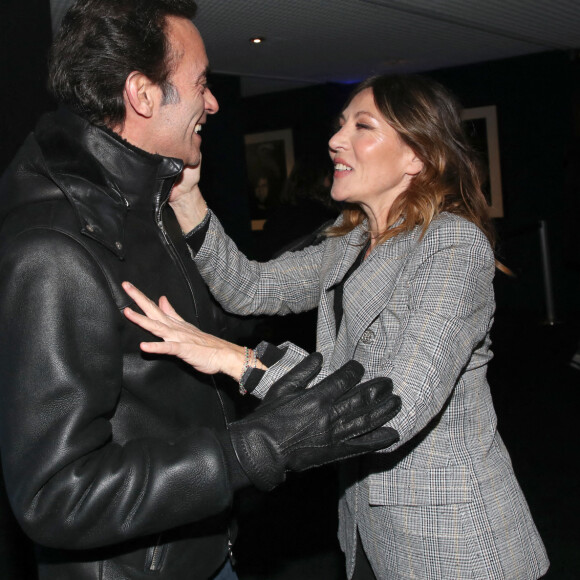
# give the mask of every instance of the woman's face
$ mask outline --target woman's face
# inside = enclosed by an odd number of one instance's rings
[[[375,105],[372,89],[368,88],[357,94],[343,112],[340,119],[340,128],[332,137],[329,142],[330,155],[334,164],[334,179],[331,194],[334,200],[360,204],[364,210],[371,210],[376,217],[386,217],[390,207],[396,197],[406,190],[413,176],[421,170],[422,164],[410,147],[404,143],[397,133],[388,123]]]

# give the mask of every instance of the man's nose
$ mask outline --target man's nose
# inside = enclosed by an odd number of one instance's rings
[[[206,89],[204,93],[205,105],[205,111],[209,114],[214,114],[218,112],[219,108],[219,104],[217,100],[213,94],[210,89]]]

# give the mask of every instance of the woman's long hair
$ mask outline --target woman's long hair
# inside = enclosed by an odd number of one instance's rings
[[[376,106],[389,124],[423,162],[423,169],[413,177],[407,190],[397,197],[390,210],[386,224],[378,239],[378,243],[421,225],[424,233],[431,222],[440,212],[448,212],[462,216],[477,225],[485,234],[493,248],[495,244],[494,228],[488,212],[488,206],[482,190],[483,174],[478,156],[470,145],[463,130],[457,102],[445,88],[431,79],[415,75],[372,76],[356,87],[346,104],[345,109],[356,95],[369,88],[373,91]],[[350,205],[343,212],[343,223],[328,230],[327,234],[334,237],[346,234],[365,220],[365,213],[357,206]]]

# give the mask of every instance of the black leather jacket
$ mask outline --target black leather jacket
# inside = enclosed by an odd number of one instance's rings
[[[210,378],[196,373],[175,358],[146,356],[139,350],[139,342],[153,338],[124,318],[121,310],[130,303],[120,284],[128,279],[154,299],[165,294],[184,317],[212,333],[220,332],[214,304],[188,255],[176,219],[167,203],[170,190],[183,165],[179,161],[148,154],[72,114],[62,111],[44,117],[4,176],[0,194],[0,440],[3,471],[11,507],[24,531],[36,543],[40,578],[64,580],[161,578],[175,580],[209,578],[227,556],[229,509],[232,497],[223,450],[216,435],[225,430],[228,401]]]

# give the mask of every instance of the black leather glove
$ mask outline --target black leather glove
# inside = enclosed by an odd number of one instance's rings
[[[396,430],[383,426],[400,410],[401,402],[399,397],[392,394],[392,381],[387,378],[377,378],[356,386],[365,372],[359,362],[351,361],[310,389],[306,389],[307,383],[318,374],[323,360],[319,353],[313,353],[273,385],[263,403],[250,415],[228,426],[232,444],[242,468],[254,485],[263,490],[269,490],[284,481],[286,471],[300,471],[320,465],[388,447],[400,438]]]

